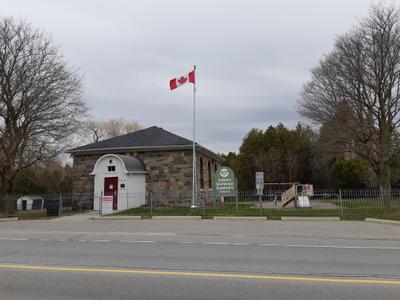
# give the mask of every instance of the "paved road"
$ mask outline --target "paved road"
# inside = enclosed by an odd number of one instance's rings
[[[222,298],[239,299],[252,297],[274,299],[367,299],[372,297],[382,299],[399,299],[400,289],[400,227],[360,222],[230,221],[125,220],[121,221],[85,220],[53,220],[0,223],[0,299],[7,299],[157,299],[198,298],[209,299]]]

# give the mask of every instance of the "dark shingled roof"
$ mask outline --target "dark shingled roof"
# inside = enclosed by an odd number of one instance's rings
[[[159,147],[168,146],[178,146],[185,145],[187,146],[192,144],[192,141],[189,140],[174,134],[159,127],[153,126],[148,128],[140,130],[120,136],[115,137],[108,139],[95,143],[90,144],[75,148],[68,151],[70,153],[78,152],[84,150],[98,150],[102,149],[123,148]]]
[[[128,151],[159,151],[183,149],[189,150],[192,149],[192,141],[174,134],[159,127],[154,126],[140,130],[120,136],[115,137],[98,142],[71,149],[66,152],[74,155],[78,155],[96,153],[125,153]],[[223,158],[217,154],[207,149],[196,143],[196,151],[199,151],[213,158],[218,161],[222,162]]]
[[[114,154],[114,155],[119,157],[123,162],[127,171],[130,172],[146,172],[145,163],[144,165],[143,161],[136,157],[125,155]]]

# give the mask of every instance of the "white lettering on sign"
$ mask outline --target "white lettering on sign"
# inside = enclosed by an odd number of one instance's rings
[[[215,197],[222,196],[235,196],[237,192],[237,184],[235,179],[233,170],[232,170],[228,167],[222,167],[215,172],[215,177],[213,187],[215,190]]]

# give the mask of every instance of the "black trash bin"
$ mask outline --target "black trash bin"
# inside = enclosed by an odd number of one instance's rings
[[[47,215],[47,217],[59,216],[59,202],[57,201],[48,201],[46,205]]]

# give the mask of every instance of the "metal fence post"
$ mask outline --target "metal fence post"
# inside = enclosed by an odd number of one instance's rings
[[[100,195],[99,202],[99,215],[102,216],[102,208],[103,210],[102,205],[103,192],[102,190]]]
[[[262,196],[260,192],[259,197],[259,213],[261,217],[262,214]]]
[[[238,200],[239,196],[238,194],[239,194],[238,192],[235,198],[235,209],[237,214],[238,210],[238,206],[239,198]]]
[[[18,206],[16,203],[16,211],[17,215],[18,215],[22,216],[22,200],[21,203],[20,210],[18,210]],[[6,208],[8,211],[9,202],[8,204],[9,200],[6,196],[5,200],[6,200],[5,202]],[[23,200],[24,195],[22,194],[21,198],[22,197]],[[6,216],[8,212],[7,210],[6,214]]]
[[[60,192],[59,195],[59,216],[62,216],[63,212],[62,211],[62,197]]]
[[[150,192],[150,214],[152,217],[153,213],[153,194],[154,193]]]
[[[343,217],[343,210],[342,197],[342,193],[340,188],[339,191],[339,195],[340,211],[340,216]]]
[[[202,195],[202,207],[203,209],[202,208],[203,212],[203,216],[205,213],[205,190],[204,188]]]
[[[212,207],[215,208],[216,206],[216,197],[215,188],[213,188],[212,191]]]

